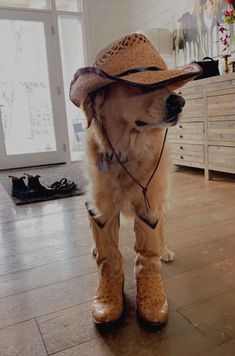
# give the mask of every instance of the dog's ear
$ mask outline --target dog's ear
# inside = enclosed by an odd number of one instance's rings
[[[89,128],[95,115],[94,116],[93,99],[91,94],[84,99],[81,106],[84,112],[87,119],[87,128]]]
[[[82,103],[82,108],[85,113],[87,120],[87,125],[88,123],[87,129],[91,124],[93,119],[99,120],[104,101],[105,93],[105,89],[101,89],[88,95]]]

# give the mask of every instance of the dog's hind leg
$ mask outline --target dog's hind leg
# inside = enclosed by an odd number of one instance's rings
[[[166,245],[164,235],[165,215],[166,214],[162,214],[162,218],[160,219],[158,228],[159,233],[159,237],[161,249],[161,253],[160,253],[162,261],[167,263],[173,261],[175,256],[175,253],[169,249],[168,248]]]
[[[97,255],[97,249],[95,245],[92,249],[92,254],[95,258]]]
[[[172,262],[174,260],[175,254],[175,253],[166,247],[165,246],[163,254],[161,256],[161,260],[164,262],[169,263],[167,262]]]

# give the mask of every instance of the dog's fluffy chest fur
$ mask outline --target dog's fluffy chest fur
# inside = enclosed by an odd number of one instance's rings
[[[103,188],[105,185],[107,190],[112,194],[114,204],[123,204],[124,200],[130,202],[137,197],[142,195],[141,189],[124,170],[118,161],[104,137],[97,135],[97,130],[90,129],[88,136],[88,154],[91,162],[90,169],[90,174],[94,177],[93,181],[99,181],[99,185]],[[114,136],[109,132],[109,137],[116,152],[127,169],[142,185],[146,184],[156,166],[162,146],[164,137],[164,131],[156,130],[152,130],[144,133],[139,133],[135,131],[130,132],[126,131]],[[168,150],[166,146],[155,178],[160,177],[157,189],[162,190],[162,182],[167,181],[166,176],[168,169]],[[100,160],[107,158],[107,165],[104,170],[99,170]],[[108,157],[112,157],[111,161]]]
[[[116,153],[123,164],[135,174],[141,176],[156,164],[161,150],[164,138],[164,131],[155,129],[145,132],[139,132],[134,129],[130,130],[126,129],[123,130],[120,126],[114,130],[110,126],[106,132],[115,151],[114,153],[113,150],[110,146],[107,140],[101,132],[97,132],[96,128],[91,128],[92,132],[88,136],[88,146],[92,140],[95,156],[93,155],[93,160],[98,168],[100,161],[105,161],[107,164],[107,170],[113,170],[123,172],[123,170],[115,154]]]

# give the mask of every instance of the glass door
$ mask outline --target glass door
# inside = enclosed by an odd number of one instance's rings
[[[83,25],[81,16],[72,13],[68,14],[60,13],[58,17],[61,57],[62,63],[64,87],[65,97],[66,111],[67,115],[68,129],[70,148],[71,161],[77,161],[85,158],[85,136],[86,120],[82,111],[71,102],[68,95],[70,86],[71,79],[78,68],[85,66],[85,53],[84,46],[85,42],[83,38]]]
[[[57,82],[55,65],[56,61],[53,40],[53,29],[51,25],[51,13],[35,11],[0,10],[0,44],[1,48],[0,55],[0,169],[4,169],[37,165],[65,162],[66,158],[65,146],[63,136],[66,119],[61,113],[61,105],[60,91]]]

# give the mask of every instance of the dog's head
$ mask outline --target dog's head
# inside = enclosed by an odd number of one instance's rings
[[[164,128],[175,125],[179,121],[179,116],[185,103],[184,99],[179,95],[172,91],[168,88],[164,88],[150,91],[139,87],[133,87],[115,83],[101,89],[91,95],[83,102],[83,106],[88,122],[89,127],[93,119],[96,118],[108,120],[117,120],[117,122],[123,121],[122,122],[129,126],[130,129],[134,129],[140,132],[158,128]]]

